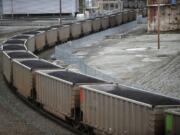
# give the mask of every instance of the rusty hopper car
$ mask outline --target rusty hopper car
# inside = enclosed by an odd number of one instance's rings
[[[70,26],[71,38],[74,39],[79,38],[80,37],[82,33],[81,28],[81,22],[74,22],[76,23],[72,23]]]
[[[133,14],[133,20],[136,20],[137,15],[137,11],[134,11]]]
[[[123,14],[123,23],[127,23],[128,21],[128,11],[124,11]]]
[[[34,89],[34,71],[39,70],[48,70],[57,69],[61,69],[61,67],[55,65],[50,63],[47,61],[39,59],[34,59],[32,60],[20,60],[22,61],[13,60],[13,85],[17,90],[20,94],[27,98],[29,97],[34,98],[35,95],[33,95]]]
[[[117,24],[116,19],[116,15],[110,15],[109,18],[110,23],[110,27],[115,27]]]
[[[81,20],[82,29],[82,33],[83,35],[87,35],[92,32],[92,20],[83,20],[82,22]]]
[[[30,52],[26,51],[13,51],[7,52],[3,51],[2,57],[3,69],[3,74],[6,79],[8,83],[12,83],[12,59],[28,59],[37,58],[37,56],[36,56]]]
[[[27,49],[24,45],[14,44],[9,44],[7,45],[3,45],[2,49],[4,50],[2,51],[14,51],[23,50],[27,50]]]
[[[17,35],[11,38],[12,39],[20,39],[26,41],[25,45],[29,51],[34,52],[35,52],[35,37],[32,35]]]
[[[69,38],[70,40],[70,25],[64,25],[60,27],[59,26],[58,33],[59,40],[60,42],[64,42],[68,41]]]
[[[101,26],[104,31],[106,29],[109,28],[110,24],[109,26],[109,17],[105,16],[101,18]]]
[[[67,117],[71,119],[79,119],[79,90],[78,86],[81,84],[89,84],[100,83],[104,83],[104,81],[98,79],[93,77],[69,71],[57,71],[48,73],[40,72],[42,71],[37,71],[36,76],[36,83],[37,102],[41,103],[45,110],[46,110],[62,119],[66,119],[64,118]]]
[[[136,19],[135,18],[134,16],[136,16],[136,11],[132,10],[131,9],[128,13],[128,21],[132,21]]]
[[[83,123],[92,127],[95,127],[95,132],[100,133],[110,134],[117,135],[123,134],[134,135],[164,135],[164,110],[175,106],[180,107],[180,100],[178,100],[159,95],[154,94],[140,90],[135,89],[124,86],[113,84],[106,84],[102,85],[98,85],[80,86],[80,102],[81,106],[80,107],[82,112],[83,118],[82,123]]]
[[[38,30],[41,31],[45,31],[46,43],[49,47],[53,46],[54,45],[58,42],[58,29],[57,28],[53,28],[49,27],[47,28],[42,28]]]
[[[32,31],[23,33],[25,35],[34,35],[35,37],[35,51],[40,51],[45,47],[46,43],[45,41],[46,41],[45,35],[45,31]]]
[[[100,18],[96,18],[92,20],[92,28],[93,32],[97,32],[100,31],[101,27],[101,19]]]
[[[166,116],[165,125],[166,129],[165,130],[166,134],[164,135],[180,135],[180,109],[170,109],[166,111],[166,115],[164,116]]]
[[[132,21],[132,14],[133,16],[132,12],[133,11],[128,11],[128,22]]]
[[[117,15],[116,13],[116,19],[117,25],[123,24],[122,23],[122,16],[123,18],[122,13],[118,13]]]

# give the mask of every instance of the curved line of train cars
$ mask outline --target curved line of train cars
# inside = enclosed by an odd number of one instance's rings
[[[126,22],[135,20],[136,16],[135,11],[127,11],[125,12],[116,14],[77,22],[67,25],[67,24],[60,27],[54,27],[39,29],[35,31],[27,32],[14,36],[3,43],[2,49],[3,49],[2,53],[3,73],[4,77],[9,84],[15,88],[18,93],[29,100],[40,104],[43,109],[56,116],[61,119],[66,120],[91,129],[93,133],[100,134],[125,135],[164,135],[164,130],[163,126],[164,120],[164,109],[177,108],[180,106],[180,100],[174,99],[160,95],[153,94],[148,92],[112,83],[93,77],[71,71],[60,66],[55,65],[45,60],[39,58],[31,52],[41,51],[46,47],[50,47],[60,42],[64,42],[72,38],[74,39],[78,37],[119,25]]]

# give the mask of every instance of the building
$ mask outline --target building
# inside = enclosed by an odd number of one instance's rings
[[[25,0],[0,0],[0,8],[3,15],[7,15],[12,14],[16,15],[17,14],[37,14],[59,14],[60,12],[60,0]],[[62,13],[66,14],[79,12],[79,0],[61,0],[62,2]]]
[[[90,10],[94,10],[92,11],[97,12],[101,14],[112,12],[119,12],[123,10],[123,4],[122,0],[86,0],[86,9]]]
[[[159,0],[159,3],[158,2],[158,0],[149,0],[147,1],[148,5],[148,31],[157,31],[158,25],[158,6],[159,4],[159,14],[160,26],[159,24],[160,31],[168,31],[180,29],[180,0]]]
[[[3,10],[2,7],[2,0],[0,0],[0,16],[1,16],[3,11],[1,10]]]
[[[123,2],[120,0],[98,0],[97,3],[97,4],[99,8],[100,12],[109,11],[122,11],[123,9]]]
[[[145,8],[147,4],[146,3],[147,0],[122,0],[123,2],[124,8]]]

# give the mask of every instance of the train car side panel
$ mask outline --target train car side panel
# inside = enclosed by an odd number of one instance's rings
[[[144,123],[148,123],[148,116],[142,112],[144,111],[144,108],[147,113],[151,111],[146,107],[141,106],[133,104],[127,101],[119,100],[112,97],[99,94],[95,92],[84,90],[80,92],[84,94],[84,98],[82,102],[81,100],[81,108],[83,112],[83,122],[86,124],[96,128],[96,132],[100,134],[104,133],[109,134],[117,135],[122,134],[137,135],[141,135],[148,134],[148,126]],[[141,129],[144,128],[144,131]]]
[[[69,84],[62,81],[60,81],[48,76],[37,72],[36,75],[36,86],[37,98],[37,102],[41,103],[44,107],[44,109],[45,109],[54,114],[62,118],[66,117],[64,116],[71,117],[71,112],[74,107],[75,109],[75,105],[73,100],[75,95],[74,91],[73,86]]]
[[[123,24],[122,23],[122,13],[120,13],[116,15],[116,19],[117,25]]]
[[[32,52],[35,52],[35,37],[34,36],[30,36],[30,38],[28,38],[26,44],[25,44],[28,50]]]
[[[11,74],[12,70],[11,72],[11,62],[10,57],[7,56],[5,52],[4,51],[2,55],[3,69],[3,74],[8,82],[9,83],[11,83],[12,80],[11,76],[12,78]]]
[[[115,27],[117,25],[116,20],[116,15],[110,15],[109,20],[110,21],[110,25],[111,27]]]
[[[86,21],[81,22],[82,26],[82,29],[83,35],[86,35],[92,32],[92,21],[90,20],[84,20]]]
[[[101,27],[101,19],[99,18],[95,18],[97,19],[92,20],[92,26],[93,32],[97,32],[100,31]]]
[[[124,12],[123,13],[123,23],[127,23],[128,21],[128,12],[126,11]]]
[[[33,88],[33,82],[32,84],[33,76],[31,70],[23,66],[19,63],[17,61],[13,61],[13,85],[17,90],[20,94],[27,98],[31,96],[31,91]]]
[[[107,29],[109,26],[109,17],[107,15],[106,17],[102,17],[101,20],[101,26],[103,30]]]
[[[82,33],[81,32],[81,23],[80,22],[76,22],[76,23],[71,24],[71,36],[74,40],[75,39],[80,37]]]
[[[36,51],[40,51],[43,50],[44,46],[45,48],[46,42],[46,38],[45,34],[47,33],[44,32],[40,32],[42,33],[37,34],[35,38],[36,50]]]
[[[70,37],[70,26],[69,25],[65,25],[61,27],[60,27],[58,31],[59,40],[60,42],[64,42],[68,40]]]
[[[55,28],[48,30],[46,33],[46,37],[47,45],[50,47],[56,44],[58,40],[58,33],[56,28]]]

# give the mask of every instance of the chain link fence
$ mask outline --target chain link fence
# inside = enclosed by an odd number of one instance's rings
[[[74,68],[85,74],[92,76],[108,81],[117,83],[121,80],[114,78],[98,69],[94,68],[87,64],[86,60],[82,56],[74,54],[72,53],[76,50],[81,49],[79,48],[89,47],[93,44],[96,44],[96,42],[100,42],[101,41],[106,37],[111,36],[115,34],[120,33],[125,36],[128,32],[129,31],[137,26],[137,22],[136,21],[128,23],[126,26],[117,26],[119,27],[109,29],[105,31],[100,32],[84,37],[83,38],[71,41],[68,42],[60,45],[55,48],[55,58],[64,62],[65,65],[70,65]]]
[[[117,79],[110,76],[101,72],[101,71],[90,66],[86,63],[85,59],[77,56],[73,54],[72,53],[72,49],[67,47],[63,47],[61,48],[57,47],[55,50],[55,55],[56,59],[62,60],[65,63],[63,64],[70,65],[74,70],[74,68],[80,72],[97,78],[105,80],[111,82],[118,82],[118,80]]]

